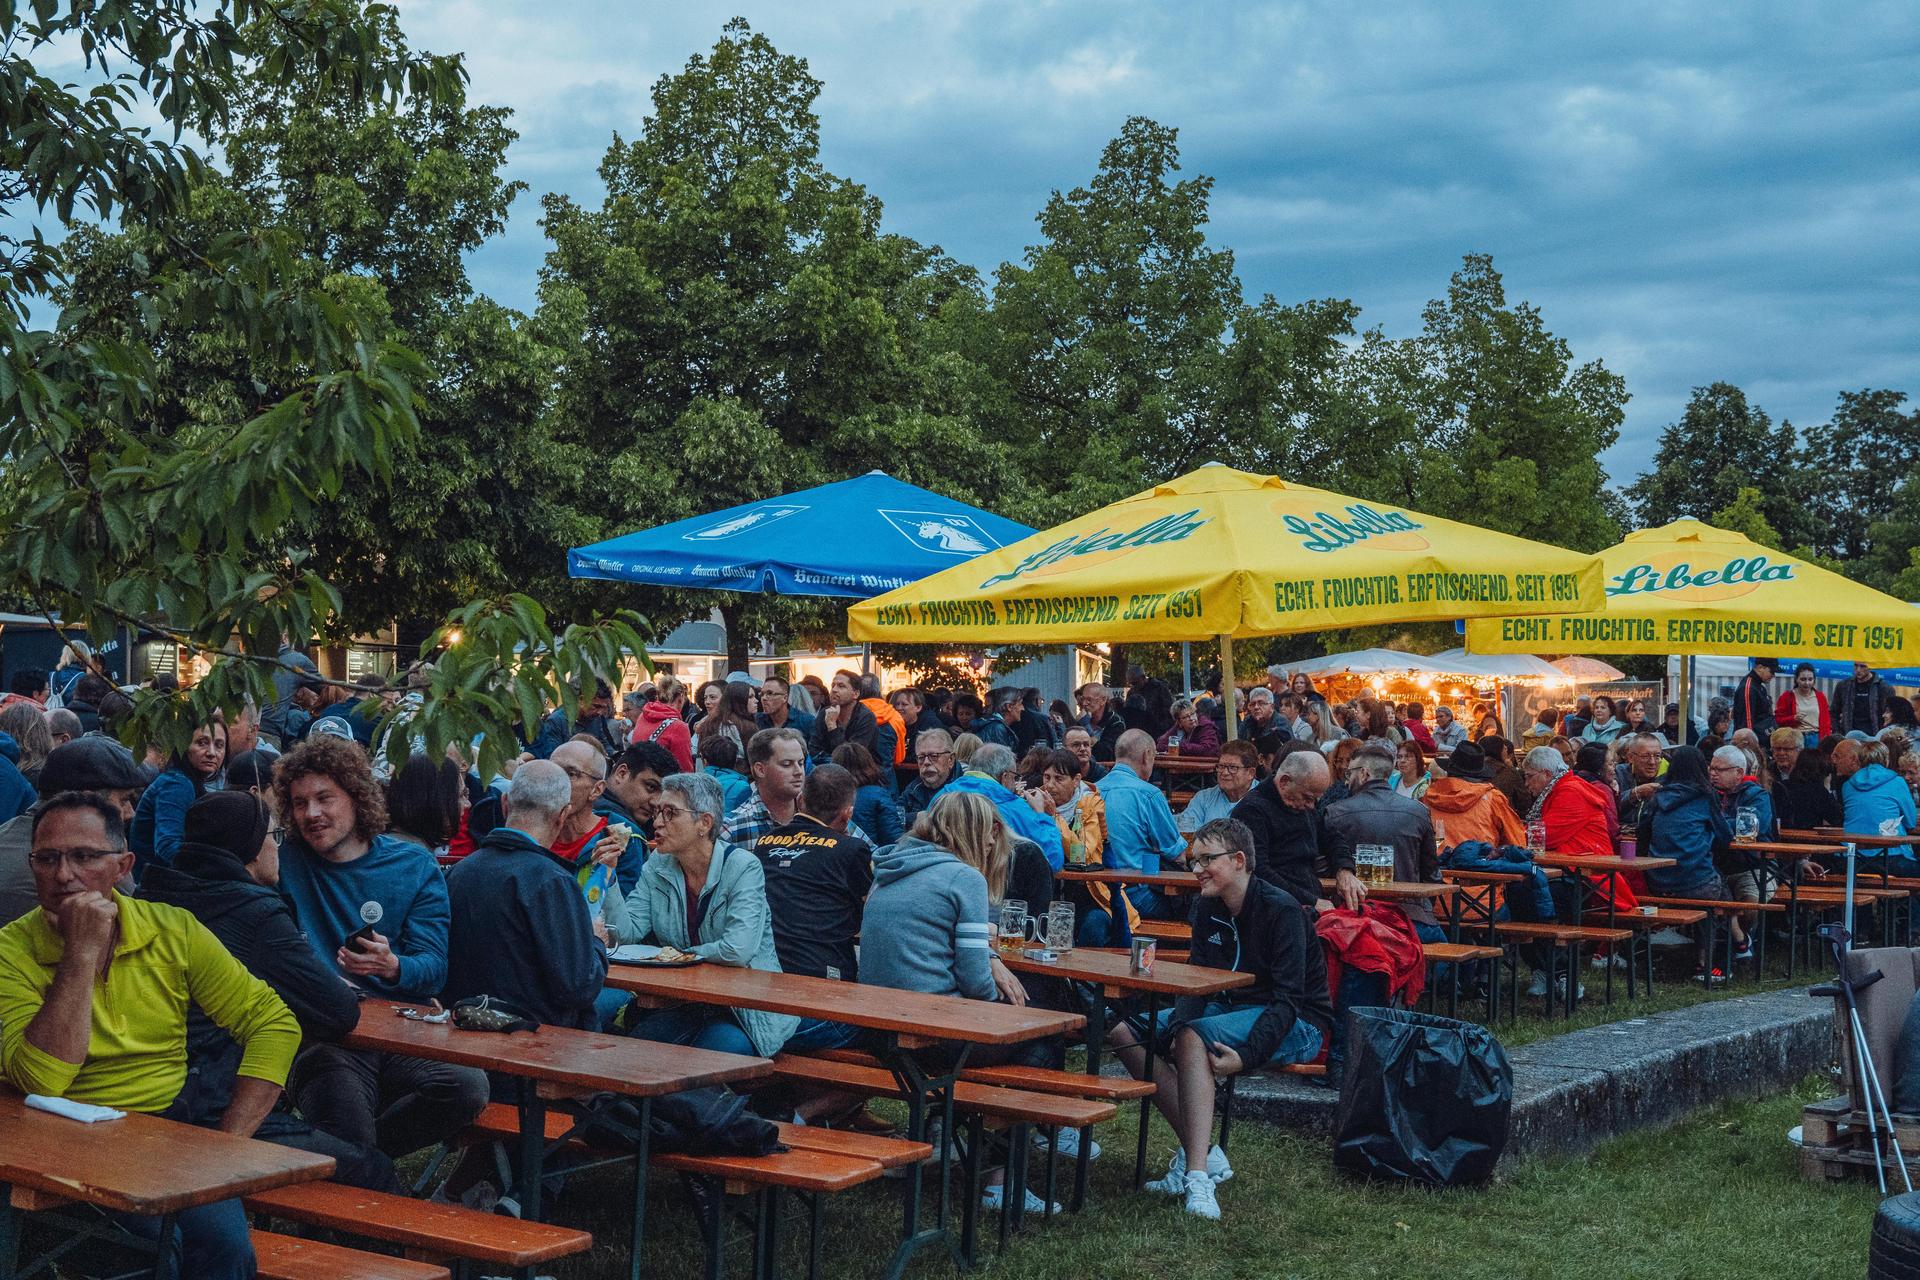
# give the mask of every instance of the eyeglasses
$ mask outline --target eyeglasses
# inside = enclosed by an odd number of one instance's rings
[[[277,843],[284,842],[289,830],[283,826],[275,826],[270,828],[268,834],[269,838]]]
[[[1236,851],[1223,850],[1209,853],[1190,852],[1188,858],[1189,866],[1195,870],[1203,869],[1218,859],[1230,856]]]
[[[602,778],[587,771],[570,766],[562,765],[563,770],[572,780],[583,781],[591,783],[603,781]]]
[[[657,804],[652,807],[656,823],[671,821],[683,816],[688,816],[693,812],[685,807]]]
[[[920,752],[918,758],[921,760],[934,760],[934,761],[953,758],[954,753],[950,751],[944,751],[942,752]]]
[[[86,872],[97,866],[104,859],[114,857],[124,853],[124,849],[69,848],[61,849],[33,850],[28,855],[29,862],[35,867],[44,871],[56,871],[64,861],[77,871]]]
[[[1216,774],[1241,773],[1249,772],[1249,767],[1239,762],[1229,763],[1224,761],[1216,765]]]

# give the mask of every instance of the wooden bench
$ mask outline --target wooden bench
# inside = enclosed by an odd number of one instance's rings
[[[1657,906],[1663,910],[1674,909],[1700,912],[1707,925],[1707,954],[1710,965],[1716,952],[1717,921],[1722,917],[1737,914],[1782,914],[1789,910],[1788,904],[1777,900],[1768,902],[1741,902],[1729,899],[1700,899],[1648,894],[1640,894],[1637,899],[1643,904]],[[1764,973],[1766,936],[1765,928],[1755,929],[1758,946],[1757,971]],[[1734,970],[1732,929],[1727,929],[1727,966],[1725,971],[1730,977]],[[1802,905],[1807,905],[1803,890]]]
[[[1617,945],[1631,940],[1634,936],[1632,929],[1536,922],[1507,921],[1496,923],[1492,930],[1497,937],[1517,942],[1542,942],[1557,950],[1564,947],[1566,951],[1568,981],[1565,1015],[1571,1018],[1580,987],[1579,952],[1584,945]],[[1512,1004],[1517,1011],[1519,1002],[1518,982],[1519,964],[1513,966]],[[1552,1017],[1554,997],[1552,983],[1547,988],[1547,1016]],[[1611,966],[1608,972],[1608,998],[1611,994]],[[1630,995],[1633,980],[1630,973]]]
[[[475,1211],[456,1204],[439,1203],[345,1186],[334,1182],[311,1182],[248,1194],[242,1202],[249,1211],[278,1219],[334,1230],[400,1247],[411,1259],[465,1259],[510,1269],[520,1269],[590,1250],[593,1236],[586,1231]],[[510,1130],[517,1135],[518,1119],[512,1108],[502,1107]],[[549,1117],[566,1123],[566,1115]]]
[[[1490,1024],[1497,1020],[1498,962],[1505,956],[1504,947],[1444,942],[1440,943],[1423,943],[1423,956],[1427,965],[1448,964],[1453,966],[1450,973],[1448,1017],[1458,1017],[1461,969],[1467,964],[1484,961],[1494,962],[1496,966],[1492,979],[1487,984],[1487,1016]],[[1437,990],[1429,985],[1429,1008],[1437,1008]]]
[[[1151,1081],[1019,1066],[996,1066],[964,1069],[960,1077],[962,1081],[1061,1096],[1109,1100],[1118,1102],[1150,1097],[1157,1091]],[[839,1049],[815,1051],[800,1056],[818,1057],[827,1061],[884,1070],[884,1065],[874,1055],[858,1050]]]
[[[451,1280],[447,1266],[367,1253],[354,1249],[255,1229],[250,1233],[258,1264],[258,1276],[265,1280]]]
[[[687,1152],[653,1154],[650,1166],[708,1180],[726,1194],[755,1196],[755,1275],[771,1273],[762,1269],[776,1251],[781,1191],[796,1191],[808,1200],[810,1216],[809,1277],[818,1276],[825,1197],[877,1180],[886,1170],[918,1163],[931,1157],[932,1148],[926,1143],[784,1123],[778,1125],[781,1143],[791,1149],[762,1156],[701,1155]],[[510,1143],[518,1140],[520,1120],[514,1107],[491,1103],[462,1134],[466,1139]],[[705,1224],[707,1245],[712,1259],[720,1258],[725,1215],[721,1212]],[[546,1117],[545,1135],[550,1142],[564,1136],[575,1122],[571,1116],[554,1112]],[[568,1144],[585,1154],[605,1157],[619,1154],[578,1140]]]

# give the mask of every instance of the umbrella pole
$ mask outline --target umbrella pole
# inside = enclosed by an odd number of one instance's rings
[[[1686,744],[1691,732],[1691,715],[1690,711],[1692,658],[1687,655],[1681,655],[1679,665],[1679,684],[1677,696],[1679,707],[1679,732],[1680,742],[1671,745],[1677,746]]]
[[[1222,695],[1225,705],[1225,739],[1231,741],[1239,738],[1236,711],[1233,698],[1235,683],[1233,649],[1233,640],[1231,634],[1223,633],[1219,636],[1222,676]]]
[[[1183,641],[1181,645],[1182,665],[1182,693],[1190,692],[1193,688],[1191,661],[1191,641]]]
[[[871,647],[870,642],[862,642],[862,663],[861,668],[862,674],[869,674],[871,671]]]

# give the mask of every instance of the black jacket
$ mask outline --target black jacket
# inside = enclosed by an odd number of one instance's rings
[[[1333,1023],[1324,953],[1309,914],[1286,892],[1255,878],[1250,885],[1238,917],[1229,914],[1218,898],[1196,897],[1191,920],[1190,964],[1254,974],[1253,984],[1207,996],[1184,996],[1175,1003],[1175,1025],[1203,1016],[1208,1003],[1221,1003],[1236,1008],[1259,1007],[1263,1010],[1248,1038],[1243,1058],[1246,1068],[1255,1070],[1270,1060],[1298,1018],[1304,1018],[1327,1038]]]
[[[1751,728],[1763,743],[1776,726],[1774,711],[1776,703],[1767,683],[1759,680],[1750,670],[1735,689],[1731,711],[1734,729]]]
[[[139,892],[141,898],[185,909],[206,926],[249,972],[270,986],[297,1018],[307,1041],[335,1041],[352,1031],[359,1018],[358,996],[341,974],[324,962],[303,935],[290,904],[277,890],[256,884],[238,860],[222,849],[183,842],[172,865],[158,864],[149,867]],[[187,1046],[189,1069],[196,1073],[196,1121],[225,1113],[240,1058],[238,1044],[195,1006],[188,1013]]]
[[[491,831],[447,875],[451,920],[445,1003],[483,994],[501,998],[542,1023],[583,1029],[593,1026],[593,1003],[603,987],[608,955],[594,935],[586,901],[572,868],[514,828],[502,826]]]
[[[1424,804],[1402,796],[1383,781],[1370,783],[1325,811],[1321,818],[1329,858],[1335,866],[1353,866],[1357,863],[1356,850],[1360,844],[1384,844],[1393,849],[1394,879],[1430,883],[1439,881],[1439,866],[1432,818]],[[1415,923],[1436,924],[1430,903],[1410,901],[1398,904]]]
[[[827,729],[824,709],[816,718],[810,734],[809,751],[816,763],[829,761],[833,751],[843,744],[854,743],[866,747],[878,762],[882,760],[878,745],[879,724],[873,712],[862,703],[857,701],[836,718],[839,722],[833,729]],[[890,744],[883,762],[890,767],[893,758]]]
[[[1110,765],[1114,762],[1117,740],[1128,729],[1128,724],[1116,706],[1110,702],[1107,706],[1103,722],[1097,728],[1087,716],[1082,716],[1077,723],[1095,737],[1093,752],[1094,760]]]
[[[1257,784],[1235,807],[1231,816],[1249,827],[1254,839],[1256,856],[1254,866],[1255,877],[1285,890],[1308,909],[1323,896],[1320,884],[1322,838],[1321,815],[1315,810],[1295,811],[1283,801],[1272,781]],[[1351,871],[1354,865],[1350,860],[1334,867]]]
[[[1843,822],[1843,806],[1841,798],[1830,789],[1825,780],[1815,776],[1802,775],[1777,781],[1771,788],[1775,817],[1781,828],[1808,829],[1824,826],[1840,826]]]
[[[1887,685],[1881,677],[1874,675],[1864,685],[1850,677],[1839,681],[1829,699],[1833,731],[1841,736],[1855,729],[1877,736],[1889,693]],[[1856,695],[1862,703],[1861,716],[1854,715]]]

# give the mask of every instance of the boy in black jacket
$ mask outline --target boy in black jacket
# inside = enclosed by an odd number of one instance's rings
[[[1318,1056],[1332,1025],[1323,951],[1305,910],[1286,890],[1252,876],[1253,838],[1246,825],[1231,818],[1206,823],[1196,835],[1188,855],[1200,885],[1192,910],[1190,964],[1253,974],[1254,983],[1207,997],[1182,997],[1172,1011],[1161,1014],[1155,1042],[1163,1056],[1153,1064],[1157,1104],[1181,1140],[1165,1179],[1148,1184],[1150,1189],[1186,1196],[1186,1211],[1211,1220],[1220,1217],[1214,1186],[1233,1177],[1224,1153],[1210,1142],[1216,1079],[1269,1065],[1311,1061]],[[1118,1056],[1136,1077],[1144,1077],[1145,1053],[1131,1025],[1121,1025],[1111,1036]]]
[[[336,1041],[354,1028],[359,1017],[358,994],[337,971],[324,964],[303,936],[287,901],[277,890],[279,834],[260,800],[248,792],[226,791],[207,794],[186,811],[182,842],[172,865],[150,866],[139,893],[142,898],[185,909],[206,926],[249,972],[270,986],[298,1019],[307,1042]],[[174,1119],[213,1128],[225,1111],[241,1056],[238,1044],[196,1007],[187,1019],[188,1082],[166,1115]],[[397,1193],[401,1190],[388,1157],[317,1130],[295,1116],[283,1099],[254,1135],[258,1139],[336,1158],[335,1181],[366,1189]]]

